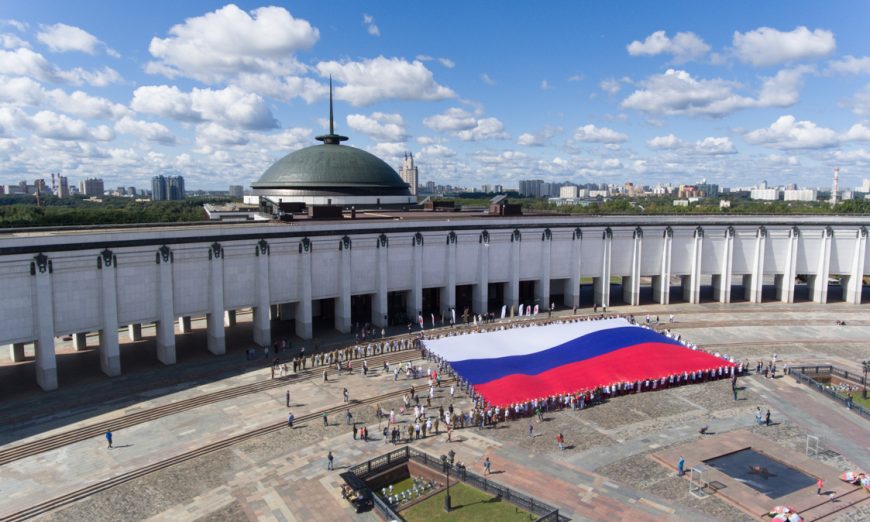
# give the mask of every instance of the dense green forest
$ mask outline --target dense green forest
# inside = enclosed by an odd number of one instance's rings
[[[145,223],[186,222],[202,221],[208,219],[202,207],[204,203],[221,203],[233,200],[227,197],[194,197],[178,201],[135,201],[129,198],[104,196],[101,202],[94,202],[81,197],[58,198],[44,195],[38,208],[35,203],[35,198],[31,196],[0,196],[0,227],[29,227]]]

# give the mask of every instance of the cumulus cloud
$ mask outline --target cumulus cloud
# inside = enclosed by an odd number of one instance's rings
[[[707,137],[692,143],[686,142],[678,138],[673,134],[655,137],[647,141],[647,146],[652,149],[657,150],[672,150],[686,153],[702,155],[728,155],[737,153],[736,148],[729,137]]]
[[[833,34],[830,30],[817,29],[811,32],[806,26],[800,26],[791,31],[785,32],[769,27],[762,27],[745,33],[735,32],[733,36],[733,47],[735,55],[742,61],[758,67],[763,67],[800,60],[818,58],[828,55],[836,49],[836,42]]]
[[[740,109],[763,107],[785,107],[798,102],[800,88],[803,84],[803,77],[813,71],[812,67],[800,66],[792,69],[781,70],[775,76],[765,79],[757,98],[739,94],[735,91],[742,86],[737,83],[720,79],[696,79],[687,72],[682,70],[668,69],[665,73],[649,77],[641,83],[641,87],[623,100],[622,107],[639,110],[648,113],[666,115],[696,115],[721,116]]]
[[[146,72],[172,77],[183,76],[209,83],[218,82],[242,73],[268,72],[275,74],[290,74],[303,68],[292,56],[298,51],[308,49],[319,39],[319,31],[305,20],[295,18],[284,8],[272,6],[259,8],[247,13],[232,3],[205,15],[190,18],[170,29],[168,38],[152,38],[148,50],[155,60],[146,65]]]
[[[48,47],[53,52],[67,52],[76,51],[94,55],[101,49],[106,49],[107,54],[111,56],[118,57],[117,52],[109,48],[101,41],[93,35],[78,27],[60,23],[50,25],[42,25],[37,35],[37,39]]]
[[[518,137],[516,142],[518,145],[529,146],[542,146],[548,142],[557,132],[561,132],[561,128],[547,127],[540,132],[534,133],[523,133]]]
[[[368,33],[373,36],[380,36],[380,32],[379,28],[376,24],[373,16],[367,14],[363,14],[363,25],[365,26]]]
[[[43,110],[36,113],[31,116],[19,109],[0,108],[0,125],[29,131],[34,135],[42,138],[65,141],[79,140],[88,141],[108,141],[114,139],[115,135],[110,127],[104,125],[90,127],[84,121],[51,111]]]
[[[114,127],[115,131],[122,134],[129,134],[148,141],[158,143],[164,145],[173,145],[176,141],[174,134],[165,126],[159,123],[140,120],[136,120],[128,116],[126,116],[117,121]]]
[[[870,115],[870,84],[868,84],[856,93],[848,103],[851,106],[853,113],[864,116]]]
[[[47,90],[39,83],[27,77],[18,77],[12,78],[0,77],[0,100],[21,106],[46,107],[77,116],[92,119],[117,119],[130,112],[124,105],[115,103],[105,98],[92,96],[82,91],[76,91],[69,93],[60,89]]]
[[[347,124],[352,129],[365,134],[377,141],[382,142],[404,142],[408,137],[405,131],[405,126],[403,118],[400,114],[388,114],[379,112],[375,112],[368,116],[361,114],[351,114],[347,116]]]
[[[662,54],[671,54],[676,62],[680,63],[700,58],[710,50],[710,46],[694,33],[690,32],[677,32],[672,39],[662,30],[651,34],[643,41],[633,41],[627,47],[628,53],[633,56],[652,56]]]
[[[102,70],[91,71],[80,68],[65,70],[59,68],[52,64],[41,54],[26,48],[20,48],[10,51],[0,49],[0,74],[19,76],[25,76],[49,83],[67,83],[77,85],[85,83],[95,86],[105,86],[109,84],[119,82],[121,78],[117,71],[105,66]]]
[[[434,130],[441,132],[452,132],[470,129],[475,127],[477,123],[476,118],[470,113],[460,108],[449,108],[444,113],[428,117],[423,120],[424,125]]]
[[[332,61],[318,63],[316,67],[319,73],[324,76],[330,75],[344,85],[335,89],[335,97],[357,106],[366,105],[386,99],[393,99],[427,101],[436,101],[455,97],[454,91],[435,82],[432,72],[420,61],[409,62],[402,59],[379,56],[372,59],[340,62]]]
[[[620,143],[628,140],[628,136],[608,128],[604,127],[597,127],[591,124],[576,128],[573,137],[574,141],[590,143]]]
[[[220,90],[194,88],[190,93],[183,92],[175,86],[160,85],[139,87],[134,91],[131,108],[137,112],[156,115],[180,121],[197,122],[212,121],[228,127],[239,127],[247,129],[267,129],[276,128],[278,124],[264,100],[259,95],[247,92],[235,86],[230,86]]]
[[[837,146],[843,143],[853,141],[870,141],[870,128],[860,124],[855,124],[843,133],[839,133],[832,129],[821,127],[809,120],[798,121],[793,115],[786,115],[780,117],[767,128],[755,130],[745,134],[745,139],[750,143],[784,150],[797,149],[819,149]]]
[[[439,157],[441,158],[452,157],[456,155],[456,152],[446,146],[439,144],[434,144],[425,147],[421,150],[420,155],[422,157]]]
[[[619,92],[621,88],[619,82],[612,78],[603,80],[599,84],[600,88],[609,95],[613,95]]]
[[[30,48],[30,44],[16,35],[8,33],[2,33],[0,36],[0,47],[7,49],[26,48]]]
[[[231,129],[214,122],[209,122],[196,126],[196,143],[199,148],[199,152],[208,154],[212,152],[214,146],[221,147],[244,145],[250,142],[247,135],[238,129]]]
[[[848,55],[839,60],[831,61],[828,65],[827,72],[830,73],[853,74],[870,74],[870,56],[868,56],[857,58],[851,55]]]
[[[444,67],[448,69],[452,69],[456,66],[454,61],[447,58],[441,57],[442,58],[438,58],[438,62]]]
[[[509,139],[510,135],[504,131],[503,123],[497,118],[491,117],[477,120],[475,127],[470,129],[460,131],[456,134],[458,138],[464,141],[498,140]]]
[[[484,84],[491,86],[496,84],[494,83],[496,83],[494,79],[490,77],[487,73],[483,73],[480,77]]]

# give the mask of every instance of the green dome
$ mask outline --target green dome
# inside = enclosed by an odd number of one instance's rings
[[[353,147],[329,142],[295,151],[283,157],[266,170],[257,182],[251,184],[254,189],[334,190],[346,187],[354,192],[358,190],[383,192],[391,194],[411,195],[408,186],[393,168],[377,157],[363,150]]]

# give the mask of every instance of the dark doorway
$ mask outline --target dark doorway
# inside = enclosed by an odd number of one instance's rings
[[[473,285],[456,285],[456,301],[457,321],[461,321],[460,316],[466,309],[471,309],[473,301]]]
[[[505,296],[505,283],[488,283],[488,295],[487,312],[496,312],[500,313],[501,307],[506,303]]]
[[[363,325],[368,323],[371,321],[372,313],[372,294],[363,294],[361,295],[351,295],[351,321],[352,325]]]
[[[326,298],[328,299],[312,300],[312,325],[314,333],[330,331],[335,328],[335,298]]]
[[[406,306],[407,297],[406,292],[398,291],[396,292],[388,292],[388,317],[389,325],[402,325],[407,324],[410,320],[407,315]]]
[[[422,310],[427,324],[431,319],[431,314],[435,314],[436,320],[440,320],[440,317],[443,312],[441,308],[441,288],[424,288],[422,291]]]
[[[519,302],[526,305],[535,304],[535,297],[536,281],[519,281]],[[544,303],[537,303],[542,307]],[[546,306],[550,306],[548,302]]]

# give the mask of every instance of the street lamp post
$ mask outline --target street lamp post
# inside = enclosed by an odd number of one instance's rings
[[[445,503],[444,507],[445,511],[449,513],[452,509],[451,504],[451,500],[449,486],[450,488],[449,478],[450,465],[448,462],[448,458],[446,455],[442,455],[441,458],[446,476],[446,492]]]
[[[867,400],[867,376],[870,371],[870,360],[862,361],[863,370],[864,374],[863,385],[863,399]]]

